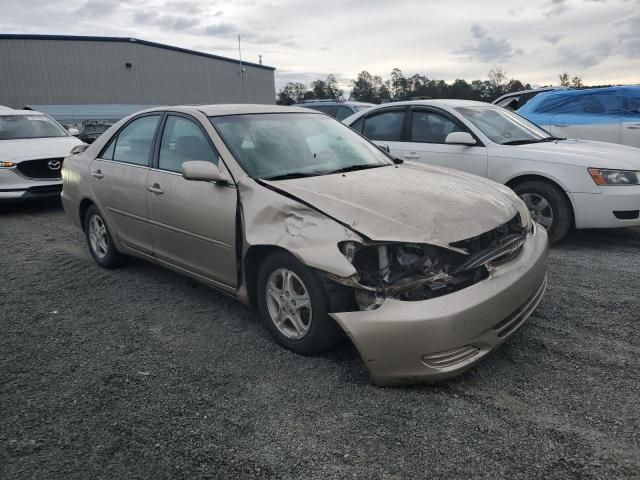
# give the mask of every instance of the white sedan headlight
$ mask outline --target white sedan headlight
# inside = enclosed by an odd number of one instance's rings
[[[640,185],[640,171],[625,170],[607,169],[589,168],[589,173],[597,185],[602,186],[633,185]]]

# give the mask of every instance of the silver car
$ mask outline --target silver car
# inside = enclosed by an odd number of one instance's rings
[[[472,175],[447,169],[395,160],[360,135],[326,115],[300,108],[257,105],[219,105],[156,108],[135,114],[114,125],[83,152],[66,158],[63,170],[63,203],[68,219],[83,229],[94,261],[106,268],[118,267],[130,255],[146,259],[215,287],[257,308],[272,336],[284,347],[306,356],[330,349],[345,332],[354,342],[374,382],[381,385],[438,380],[456,375],[478,362],[515,332],[538,305],[545,289],[547,266],[547,235],[533,223],[525,205],[506,187]]]
[[[84,143],[74,137],[53,119],[39,112],[11,109],[0,106],[0,199],[23,199],[47,196],[58,196],[62,188],[61,169],[64,157],[75,147]]]

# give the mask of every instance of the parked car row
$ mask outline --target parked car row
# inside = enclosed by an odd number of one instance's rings
[[[66,141],[58,167],[62,172],[62,201],[68,219],[84,231],[89,251],[97,264],[105,268],[119,267],[129,255],[145,259],[217,288],[258,309],[266,326],[279,345],[306,356],[330,350],[344,331],[353,341],[377,385],[439,380],[455,376],[482,360],[521,327],[542,299],[546,286],[548,242],[559,241],[570,228],[640,226],[640,150],[627,146],[557,137],[510,110],[486,103],[456,100],[418,100],[380,105],[351,105],[342,123],[333,119],[346,102],[310,102],[301,106],[229,105],[158,107],[136,113],[116,123],[89,145],[76,140],[51,118],[32,112],[3,111],[0,117],[0,148],[19,142],[16,153],[38,144]],[[27,158],[15,153],[0,165],[0,187],[11,184],[13,196],[25,196],[37,186],[60,187],[60,170],[47,179],[26,175],[22,162],[51,160],[43,149]],[[554,91],[538,94],[529,104]]]

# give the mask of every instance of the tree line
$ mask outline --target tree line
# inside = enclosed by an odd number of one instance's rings
[[[359,72],[356,79],[351,80],[352,89],[348,100],[375,103],[413,99],[448,98],[475,100],[490,102],[507,93],[530,89],[531,85],[516,79],[509,79],[506,72],[500,67],[493,67],[485,80],[474,80],[470,83],[463,79],[457,79],[449,84],[445,80],[431,79],[419,73],[406,78],[400,68],[394,68],[387,80],[377,75],[373,75],[366,71]],[[335,75],[328,75],[325,80],[319,79],[311,82],[309,86],[299,82],[289,82],[279,91],[277,103],[281,105],[289,105],[311,99],[344,99],[344,91],[340,87]],[[567,72],[559,75],[560,85],[584,88],[582,81],[577,75],[572,79]]]

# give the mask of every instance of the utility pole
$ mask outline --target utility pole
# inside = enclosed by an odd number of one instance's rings
[[[244,72],[245,70],[242,64],[241,43],[241,38],[240,34],[238,34],[238,38],[239,58],[239,63],[241,80],[242,96],[242,100],[244,103],[245,99],[245,93],[244,76]]]

